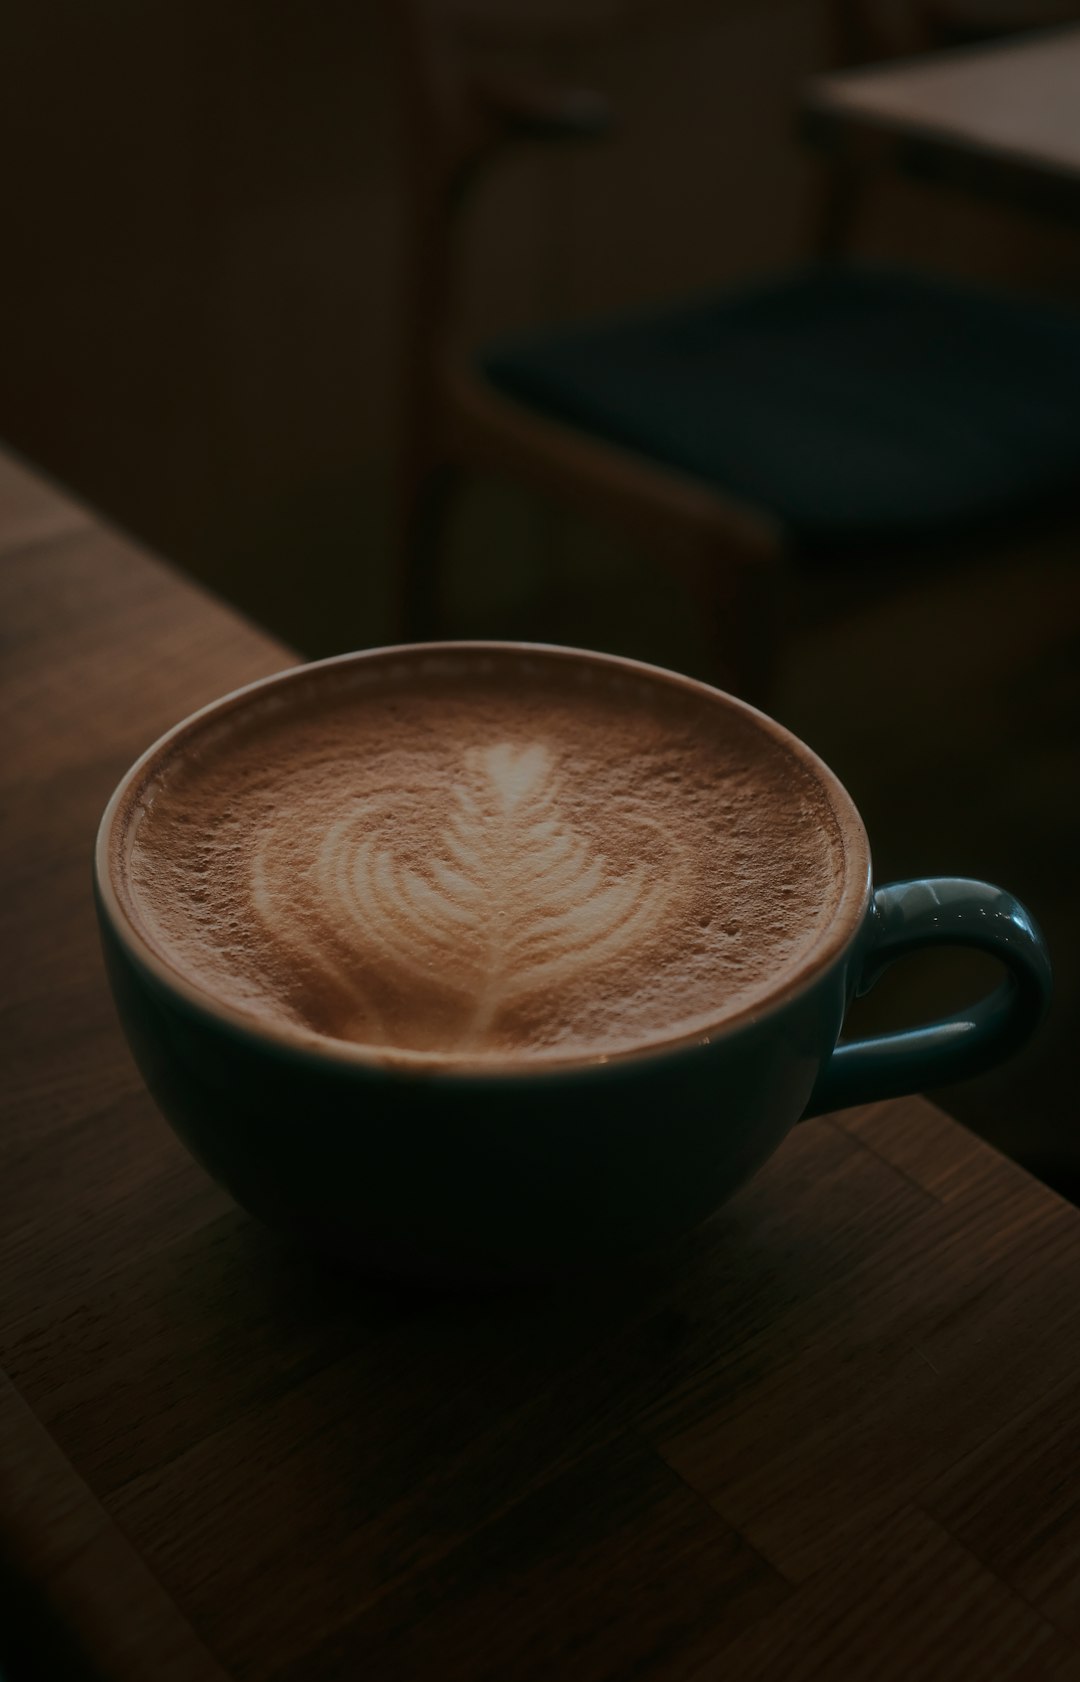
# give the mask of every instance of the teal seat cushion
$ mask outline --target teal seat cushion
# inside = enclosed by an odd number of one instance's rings
[[[896,269],[840,264],[818,267],[655,311],[529,334],[490,346],[480,359],[487,378],[506,395],[563,422],[691,475],[778,515],[798,543],[810,548],[904,541],[1057,502],[1080,493],[1080,316],[1021,299]]]

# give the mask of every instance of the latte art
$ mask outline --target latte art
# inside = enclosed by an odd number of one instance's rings
[[[639,832],[639,860],[620,873],[563,814],[552,754],[544,744],[499,744],[466,752],[463,774],[452,786],[439,848],[425,866],[410,865],[401,855],[411,838],[395,817],[392,800],[374,806],[362,801],[310,840],[310,863],[275,842],[273,830],[257,845],[252,862],[252,903],[269,938],[323,977],[325,1011],[332,1011],[338,1036],[355,1040],[380,1039],[387,1030],[379,1002],[388,993],[421,989],[432,996],[429,1019],[439,1022],[438,1044],[476,1053],[489,1049],[501,1019],[542,994],[548,1005],[584,976],[632,952],[643,953],[657,937],[666,911],[679,896],[686,863],[654,818],[631,810],[626,821]],[[427,1037],[417,1021],[419,1050]]]
[[[198,992],[278,1035],[357,1045],[365,1056],[482,1068],[616,1056],[706,1032],[798,972],[832,920],[843,875],[840,829],[820,779],[797,749],[751,714],[665,675],[548,650],[478,649],[386,652],[308,669],[207,712],[151,756],[116,830],[116,867],[129,919],[155,954]]]

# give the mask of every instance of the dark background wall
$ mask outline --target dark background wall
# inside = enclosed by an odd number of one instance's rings
[[[133,0],[44,0],[6,12],[0,127],[4,253],[0,273],[0,434],[309,652],[380,639],[385,622],[389,487],[396,419],[395,338],[401,179],[395,76],[383,4],[285,0],[166,0],[150,8]],[[821,0],[686,0],[680,5],[516,2],[496,8],[504,17],[573,19],[568,40],[538,48],[537,60],[604,87],[619,118],[611,142],[571,153],[523,153],[488,182],[472,215],[466,290],[469,326],[478,336],[523,321],[619,305],[785,262],[806,250],[815,166],[793,140],[797,86],[827,55]],[[984,209],[896,190],[876,202],[866,242],[1066,290],[1080,279],[1080,242]],[[499,570],[505,601],[462,603],[467,614],[513,613],[552,548],[575,542],[574,564],[609,574],[611,557],[515,496],[484,492],[462,511],[465,564],[496,528],[511,564]]]

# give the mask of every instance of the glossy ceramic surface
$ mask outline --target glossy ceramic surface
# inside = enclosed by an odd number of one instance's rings
[[[964,1078],[1011,1054],[1035,1028],[1049,1000],[1051,972],[1044,942],[1022,905],[997,887],[955,878],[910,882],[870,891],[865,834],[848,796],[821,766],[838,791],[836,803],[851,836],[845,917],[819,959],[750,1013],[693,1043],[681,1042],[647,1055],[507,1072],[432,1071],[364,1059],[334,1041],[299,1042],[261,1027],[192,988],[158,961],[123,913],[109,878],[109,831],[123,805],[123,782],[102,822],[94,881],[104,954],[121,1022],[146,1083],[165,1116],[205,1168],[251,1213],[376,1271],[439,1280],[542,1278],[610,1261],[658,1243],[706,1217],[760,1166],[802,1116]],[[939,942],[975,946],[1001,958],[1005,977],[997,991],[970,1010],[917,1030],[838,1046],[847,1004],[898,957]],[[716,706],[743,705],[716,693]]]

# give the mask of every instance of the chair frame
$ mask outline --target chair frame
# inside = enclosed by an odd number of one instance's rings
[[[454,336],[457,235],[462,210],[489,166],[510,146],[526,142],[589,142],[603,136],[609,123],[605,101],[593,92],[496,75],[470,66],[446,9],[427,0],[389,0],[403,70],[409,185],[403,293],[403,437],[397,494],[396,619],[402,637],[424,640],[446,632],[443,549],[454,494],[467,471],[507,476],[629,535],[680,579],[708,625],[717,654],[716,679],[752,699],[766,698],[785,625],[792,570],[786,529],[769,513],[639,454],[548,418],[501,394],[475,367]],[[938,0],[910,0],[910,31],[903,40],[868,29],[867,0],[832,0],[833,47],[840,63],[930,45],[929,13]],[[816,223],[819,254],[837,256],[849,245],[866,173],[846,160],[825,163]]]

